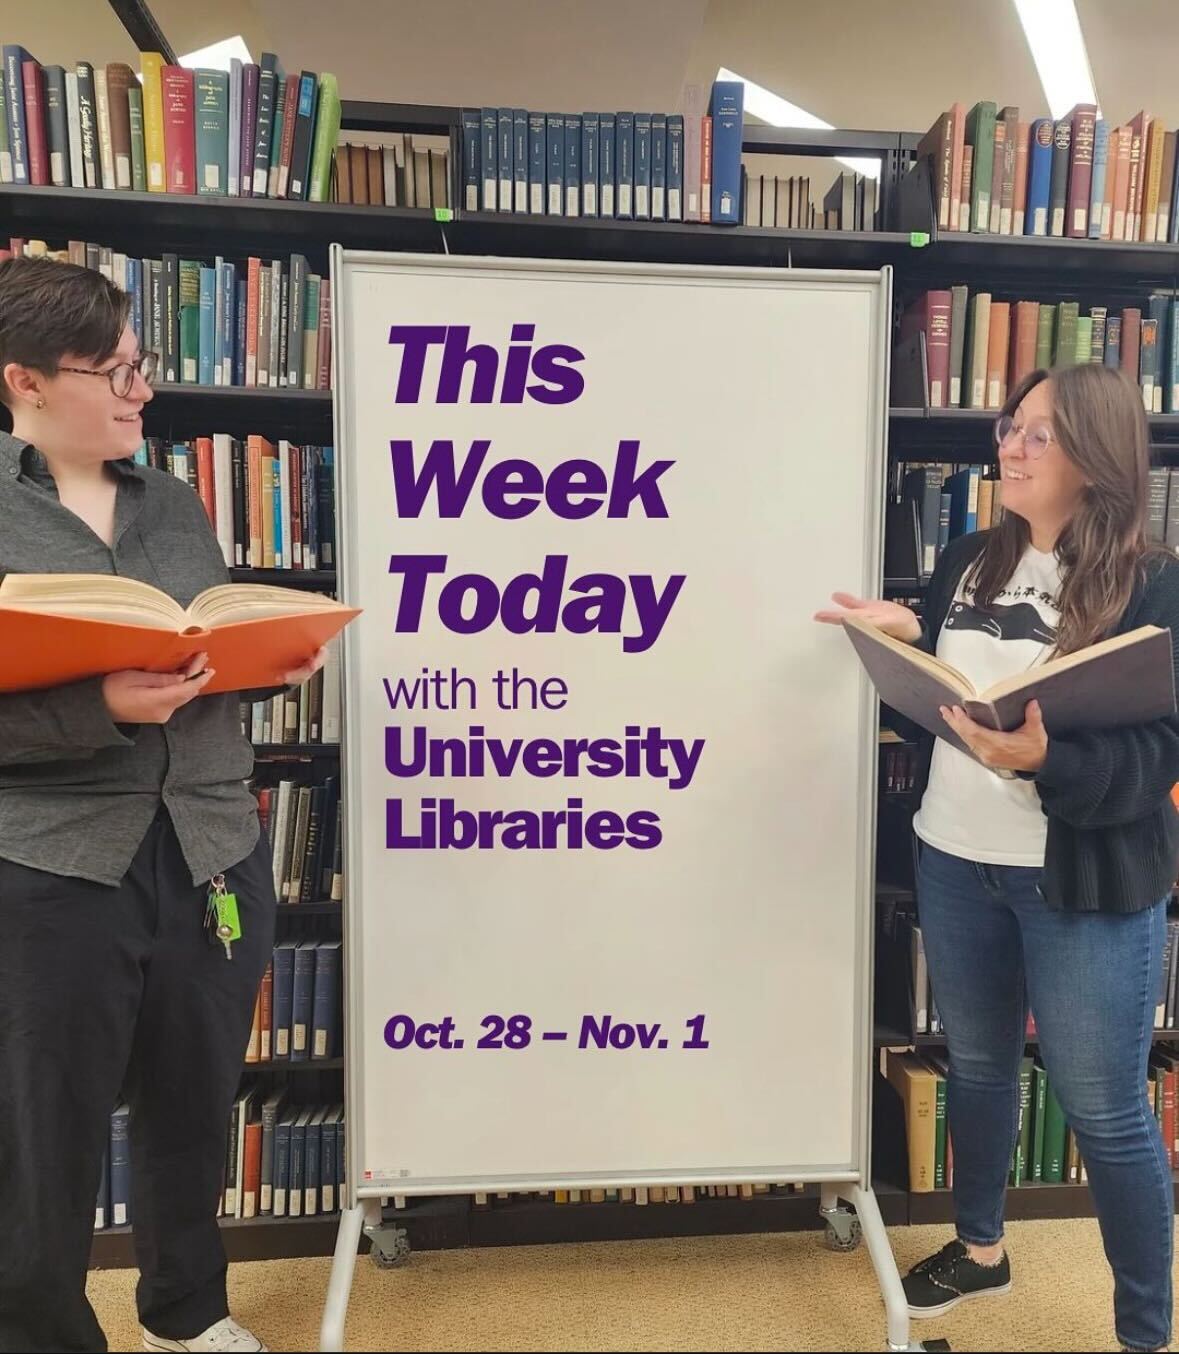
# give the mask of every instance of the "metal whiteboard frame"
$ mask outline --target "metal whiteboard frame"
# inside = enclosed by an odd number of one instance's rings
[[[344,943],[347,1185],[320,1337],[320,1349],[342,1350],[344,1321],[361,1229],[379,1246],[382,1232],[382,1200],[394,1193],[410,1196],[534,1190],[698,1184],[773,1183],[784,1179],[821,1185],[821,1213],[842,1237],[855,1225],[839,1198],[851,1201],[860,1220],[887,1306],[889,1349],[910,1349],[909,1319],[899,1276],[871,1185],[875,813],[872,808],[879,703],[866,677],[860,679],[859,723],[863,762],[857,794],[857,889],[853,962],[856,981],[853,1062],[853,1161],[830,1170],[787,1168],[649,1172],[626,1175],[587,1173],[577,1177],[519,1176],[418,1181],[392,1192],[386,1184],[360,1188],[361,1057],[354,1049],[363,1014],[361,971],[352,958],[364,952],[363,908],[356,876],[346,863],[356,859],[361,823],[351,809],[359,800],[358,774],[349,755],[349,697],[359,676],[351,659],[357,641],[349,629],[343,635],[341,777],[347,898],[344,909]],[[878,381],[867,397],[865,488],[867,546],[861,594],[876,595],[882,580],[892,289],[892,271],[819,270],[506,258],[347,250],[334,244],[330,252],[333,340],[332,363],[337,510],[337,566],[341,600],[349,600],[357,583],[356,530],[357,507],[351,465],[353,431],[344,386],[343,270],[351,265],[399,264],[418,273],[535,274],[631,279],[695,277],[721,281],[784,282],[823,291],[844,286],[877,288],[872,366]]]

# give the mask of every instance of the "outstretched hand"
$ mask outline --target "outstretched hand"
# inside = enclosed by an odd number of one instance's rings
[[[916,641],[922,633],[921,625],[916,616],[909,608],[895,602],[876,599],[862,599],[847,592],[836,592],[831,596],[838,609],[827,609],[816,612],[814,618],[817,622],[829,624],[842,624],[845,617],[852,615],[874,626],[883,632],[903,641],[911,643]]]

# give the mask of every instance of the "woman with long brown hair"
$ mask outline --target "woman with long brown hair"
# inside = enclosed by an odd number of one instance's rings
[[[1170,794],[1179,777],[1179,716],[1140,725],[1048,737],[1034,701],[1021,728],[1007,734],[988,731],[955,706],[941,715],[974,756],[922,734],[917,895],[933,993],[945,1026],[949,1053],[948,1118],[954,1153],[955,1240],[916,1266],[904,1280],[912,1316],[938,1316],[966,1298],[1008,1293],[1012,1275],[1003,1244],[1004,1197],[1019,1115],[1018,1076],[1029,1004],[1035,1017],[1041,1058],[1084,1160],[1115,1284],[1115,1327],[1124,1349],[1165,1348],[1172,1324],[1173,1183],[1157,1121],[1144,1096],[1166,937],[1166,906],[1179,870],[1179,822]],[[1179,560],[1147,542],[1148,428],[1139,391],[1124,373],[1097,365],[1032,373],[1013,391],[996,424],[1003,513],[997,529],[958,538],[944,551],[930,583],[923,619],[899,604],[834,594],[838,607],[815,618],[837,624],[850,612],[947,660],[981,688],[1039,663],[1148,623],[1167,628],[1179,646]]]

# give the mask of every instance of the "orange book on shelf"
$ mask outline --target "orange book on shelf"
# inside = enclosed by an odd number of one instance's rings
[[[121,576],[81,574],[8,574],[0,585],[0,691],[10,692],[55,686],[126,669],[166,672],[177,671],[202,651],[216,674],[202,690],[207,694],[280,685],[285,674],[300,666],[360,612],[317,593],[258,584],[227,584],[205,589],[186,609],[153,585]]]

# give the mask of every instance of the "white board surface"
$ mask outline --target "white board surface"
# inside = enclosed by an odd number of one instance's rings
[[[365,612],[347,633],[345,650],[350,1193],[366,1195],[604,1182],[853,1179],[866,1172],[870,1041],[871,791],[875,707],[847,640],[810,619],[834,587],[868,591],[878,585],[889,276],[458,259],[335,252],[333,290],[342,595]],[[398,496],[393,459],[419,473],[434,439],[451,439],[460,470],[475,439],[489,440],[483,471],[510,457],[538,467],[508,482],[520,489],[572,458],[595,463],[613,482],[621,443],[635,442],[636,475],[659,460],[673,464],[580,519],[557,515],[547,503],[511,520],[489,511],[479,475],[460,516],[441,517],[435,492],[411,515],[406,480]],[[560,605],[625,596],[619,628],[573,632],[594,616],[554,609],[550,630],[512,633],[501,616],[465,634],[446,626],[441,612],[462,629],[513,579],[543,573],[547,559],[561,561]],[[550,849],[508,848],[503,823],[485,825],[485,847],[433,849],[408,844],[443,800],[462,814],[510,814],[511,840],[528,841],[528,813],[616,813],[589,830],[599,843],[624,835],[648,844],[570,847],[567,825],[552,827]],[[425,327],[498,350],[495,399],[472,403],[478,356],[466,367],[456,400],[440,399],[441,342],[426,346],[417,400],[404,357]],[[469,755],[474,727],[516,759],[511,774],[428,774],[390,774],[418,739],[456,739]],[[581,381],[575,400],[501,402],[512,325],[532,325],[531,350],[567,344],[579,357],[549,353],[528,381],[545,392]],[[424,672],[469,677],[456,709],[391,708],[390,694]],[[493,675],[515,671],[567,691],[561,709],[501,708]],[[389,1047],[385,1031],[396,1016],[447,1030],[423,1038],[459,1047]],[[478,1048],[489,1017],[527,1017],[527,1046]],[[608,747],[568,750],[580,740],[626,740],[630,729],[645,743],[618,775]],[[419,617],[407,597],[424,555],[445,561],[425,581]],[[596,1047],[607,1015],[622,1046]]]

